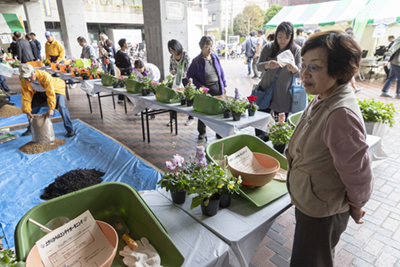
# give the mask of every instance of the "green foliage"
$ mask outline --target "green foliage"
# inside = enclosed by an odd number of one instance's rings
[[[222,100],[224,101],[220,101],[218,102],[223,112],[224,111],[230,111],[230,102],[228,101]]]
[[[167,74],[165,81],[165,85],[170,88],[172,88],[173,83],[174,79],[174,76],[170,74],[168,76]]]
[[[377,122],[388,123],[392,128],[395,122],[394,117],[398,111],[394,108],[393,103],[387,104],[380,101],[376,101],[375,99],[366,99],[362,100],[358,99],[358,103],[365,122]]]
[[[246,100],[238,98],[239,99],[235,99],[231,102],[229,102],[229,109],[231,112],[240,113],[244,114],[248,106],[248,102]]]
[[[264,17],[264,24],[268,23],[268,22],[284,7],[276,4],[272,4],[268,9],[265,14]]]
[[[80,74],[81,77],[88,76],[89,76],[89,75],[88,71],[82,70],[82,72]],[[116,79],[118,79],[117,77]]]
[[[221,194],[232,194],[236,193],[239,194],[239,191],[240,185],[242,182],[242,180],[240,176],[238,178],[231,176],[226,175],[220,179],[219,178],[218,185],[219,186],[217,186],[219,190],[218,193]]]
[[[308,103],[310,103],[316,96],[316,95],[307,94]]]
[[[215,36],[215,40],[217,41],[221,40],[221,32],[217,29],[213,29],[215,30],[210,31],[210,35]]]
[[[189,84],[191,83],[187,84],[184,91],[184,95],[185,99],[190,100],[192,100],[197,92],[196,87],[194,84]]]
[[[228,36],[233,36],[234,34],[233,35],[233,30],[232,28],[228,28]],[[225,36],[226,30],[224,29],[221,33],[221,39],[224,40],[225,40]],[[229,43],[229,40],[228,41]]]
[[[249,31],[261,29],[263,25],[264,17],[262,9],[257,5],[253,3],[248,3],[250,4],[247,4],[242,13],[238,14],[234,20],[234,28],[233,30],[236,35],[246,36],[251,32]]]
[[[20,61],[17,59],[15,59],[13,63],[11,65],[14,67],[16,67],[20,65]]]
[[[243,42],[244,40],[245,42],[246,38],[245,36],[242,37],[240,37],[240,42],[239,40],[240,46]]]
[[[274,145],[279,145],[288,144],[292,135],[293,131],[293,129],[286,123],[281,124],[277,123],[272,126],[268,125],[270,129],[269,136],[269,138]]]
[[[23,262],[22,261],[18,262],[16,259],[16,254],[15,256],[14,252],[9,249],[5,249],[7,250],[0,251],[0,267],[23,267],[27,264]]]

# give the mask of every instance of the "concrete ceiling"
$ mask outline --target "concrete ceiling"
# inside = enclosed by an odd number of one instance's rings
[[[0,3],[13,4],[22,4],[26,2],[38,2],[41,0],[0,0]]]

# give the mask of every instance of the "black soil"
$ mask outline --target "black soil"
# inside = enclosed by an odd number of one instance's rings
[[[44,189],[43,194],[39,197],[44,200],[49,200],[56,197],[60,196],[82,189],[102,182],[102,177],[106,173],[93,169],[77,169],[68,172],[56,178],[54,182]]]

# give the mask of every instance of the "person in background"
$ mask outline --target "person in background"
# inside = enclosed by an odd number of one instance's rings
[[[3,75],[0,75],[0,90],[2,90],[7,93],[11,93],[9,88],[8,87],[6,83],[5,78]],[[6,55],[2,47],[0,47],[0,64],[4,60],[6,59]]]
[[[255,36],[256,35],[255,31],[251,31],[253,32],[250,32],[250,36],[246,41],[245,50],[245,54],[247,58],[248,70],[248,74],[246,75],[250,76],[251,75],[252,61],[256,51],[257,47],[257,40]],[[254,73],[254,76],[251,78],[258,78],[258,72],[256,73],[257,69],[253,69]]]
[[[120,70],[121,74],[122,75],[130,76],[132,70],[132,66],[129,55],[128,55],[127,51],[128,45],[125,38],[121,38],[118,43],[120,47],[120,49],[115,55],[115,63],[116,67]],[[124,96],[122,95],[118,95],[118,103],[122,103],[124,98]]]
[[[65,82],[58,78],[53,77],[48,73],[46,71],[36,70],[29,64],[21,64],[19,68],[21,89],[22,105],[22,111],[26,113],[29,121],[33,118],[33,114],[37,114],[41,108],[48,106],[47,116],[50,117],[54,115],[54,109],[58,109],[64,121],[64,126],[67,131],[67,137],[71,137],[75,135],[68,109],[65,105]],[[27,131],[22,134],[22,136],[26,136],[31,135],[31,128],[30,122]]]
[[[381,96],[388,97],[392,97],[392,96],[388,91],[394,81],[397,80],[396,91],[396,98],[400,98],[400,37],[399,37],[394,40],[392,45],[391,47],[385,55],[385,60],[383,64],[383,66],[387,66],[388,62],[390,62],[391,67],[390,74],[383,87]]]
[[[42,60],[41,53],[41,44],[36,38],[36,34],[33,32],[32,32],[28,35],[30,35],[30,37],[35,44],[36,44],[37,50],[38,59],[41,60]]]
[[[294,40],[294,41],[298,46],[303,47],[306,40],[305,39],[303,36],[304,34],[304,29],[301,27],[296,30],[297,35],[295,39]]]
[[[271,42],[274,41],[275,37],[275,32],[270,33],[267,37],[267,41]]]
[[[264,35],[264,30],[260,29],[257,34],[257,47],[256,52],[253,59],[254,59],[252,65],[253,71],[254,69],[255,76],[251,78],[261,78],[263,72],[262,71],[258,71],[257,66],[257,62],[261,51],[264,46],[267,42],[267,41]]]
[[[88,44],[85,38],[81,36],[77,38],[77,40],[79,44],[82,48],[81,58],[86,59],[90,59],[92,64],[95,64],[96,62],[96,56],[95,51],[92,45]]]
[[[198,56],[194,58],[188,70],[187,74],[187,78],[192,80],[194,85],[199,89],[202,87],[210,88],[208,93],[214,96],[226,94],[226,90],[227,84],[225,79],[225,75],[218,57],[212,53],[213,43],[213,39],[209,36],[203,36],[200,41],[199,44],[201,52]],[[198,130],[199,134],[198,139],[200,140],[204,140],[206,136],[206,125],[200,120],[198,120]],[[220,137],[217,133],[217,138],[221,138]]]
[[[269,88],[273,82],[278,71],[280,71],[274,89],[274,95],[269,107],[267,108],[261,109],[258,111],[269,113],[273,110],[274,114],[285,113],[286,119],[290,110],[292,99],[290,92],[290,88],[292,87],[294,76],[299,77],[299,71],[301,68],[301,64],[300,47],[294,43],[294,31],[292,23],[288,22],[283,22],[278,25],[276,32],[276,39],[272,42],[268,42],[263,48],[257,65],[260,71],[263,70],[265,71],[260,82],[259,87],[263,91]],[[285,67],[281,68],[277,60],[277,55],[289,49],[294,56],[295,64],[287,64]],[[255,131],[256,135],[266,142],[268,138],[263,131],[256,129]]]
[[[11,53],[13,59],[17,58],[18,54],[17,53],[17,45],[15,36],[12,36],[13,41],[11,43],[9,48],[8,46],[8,53]]]
[[[388,38],[389,44],[386,48],[386,52],[389,51],[389,50],[393,44],[393,43],[395,39],[394,35],[390,35]],[[385,66],[384,65],[384,70],[387,76],[386,80],[387,79],[388,79],[390,72],[390,66],[389,64]],[[386,56],[384,56],[384,61],[386,58]]]
[[[107,66],[107,70],[111,75],[115,75],[115,71],[114,67],[115,63],[115,58],[116,50],[114,45],[110,39],[105,40],[105,44],[104,48],[107,50],[108,54],[107,58],[103,61],[106,63],[108,62]]]
[[[183,67],[182,80],[182,85],[185,86],[188,84],[188,80],[186,76],[187,74],[188,69],[190,65],[190,60],[189,56],[187,52],[183,50],[182,44],[178,41],[174,39],[173,39],[169,41],[168,42],[168,49],[171,54],[170,61],[170,66],[169,70],[172,75],[176,75],[177,73],[178,68],[182,63]],[[187,120],[185,124],[187,126],[192,125],[194,122],[194,117],[189,115]],[[166,125],[170,127],[170,122]],[[176,123],[174,120],[172,124]]]
[[[48,63],[54,63],[58,64],[64,62],[65,52],[63,47],[60,42],[56,40],[50,31],[46,31],[45,34],[47,41],[45,45],[45,49],[46,59]]]
[[[21,63],[25,63],[30,61],[34,61],[35,59],[31,46],[27,40],[23,39],[21,33],[17,31],[15,31],[14,34],[13,34],[16,40],[17,45],[17,49],[18,61],[19,59]]]
[[[102,62],[102,67],[104,72],[107,68],[107,64],[105,64],[105,60],[107,59],[108,55],[107,49],[105,49],[105,43],[108,38],[104,33],[100,33],[99,38],[100,36],[99,45],[98,43],[99,51],[99,57]]]
[[[146,76],[148,77],[152,80],[158,82],[160,78],[160,71],[158,68],[158,67],[151,63],[145,63],[140,59],[139,59],[134,62],[134,67],[135,71],[139,74],[139,79],[144,79],[142,78]]]
[[[350,83],[355,93],[359,92],[361,89],[362,91],[362,89],[356,86],[356,82],[355,77],[354,75],[350,81]],[[354,33],[352,27],[347,27],[349,28],[345,28],[347,29],[345,30],[348,35],[355,40]]]
[[[29,43],[31,47],[35,62],[36,61],[40,59],[37,53],[37,49],[38,50],[36,45],[35,42],[31,41],[33,40],[31,39],[29,34],[25,36],[25,38]]]
[[[362,53],[360,47],[353,38],[341,31],[326,31],[311,36],[301,51],[302,61],[301,77],[307,94],[317,95],[303,112],[297,124],[286,151],[286,156],[288,164],[287,187],[292,203],[295,207],[295,216],[296,222],[290,267],[334,267],[335,248],[347,226],[350,215],[356,224],[363,224],[362,218],[365,213],[363,207],[369,200],[374,187],[373,174],[369,157],[364,123],[357,99],[350,86],[349,82],[359,68]]]

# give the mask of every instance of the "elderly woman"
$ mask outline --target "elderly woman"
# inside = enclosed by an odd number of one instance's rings
[[[359,66],[361,55],[361,50],[358,44],[344,32],[334,31],[313,34],[301,50],[302,60],[301,77],[307,94],[317,95],[304,111],[299,120],[292,136],[286,153],[289,169],[287,177],[287,186],[292,202],[295,206],[296,225],[291,262],[291,266],[324,267],[334,266],[334,250],[348,223],[350,215],[357,224],[364,223],[361,219],[365,213],[362,208],[368,201],[372,192],[373,175],[371,170],[363,118],[359,108],[357,100],[349,83]]]
[[[301,64],[300,47],[294,43],[294,31],[292,23],[288,22],[281,22],[277,28],[275,38],[273,42],[268,42],[262,49],[257,66],[260,71],[265,71],[259,84],[258,90],[267,90],[275,80],[274,95],[272,100],[269,106],[259,102],[256,103],[260,106],[260,111],[270,113],[272,109],[275,114],[284,112],[286,119],[290,109],[292,100],[290,90],[294,76],[299,76],[299,71]],[[277,61],[277,56],[288,49],[294,55],[294,64],[288,64],[282,68]],[[263,131],[256,129],[256,135],[267,141],[267,139]]]
[[[210,89],[209,92],[212,96],[226,94],[226,82],[224,72],[220,63],[219,59],[216,55],[212,53],[213,41],[211,37],[207,36],[203,36],[200,41],[199,45],[201,49],[201,53],[196,57],[193,60],[188,70],[187,74],[187,78],[192,79],[194,84],[198,89],[202,87],[206,87]],[[203,141],[206,137],[206,125],[200,120],[198,120],[198,130],[199,134],[198,139]]]

